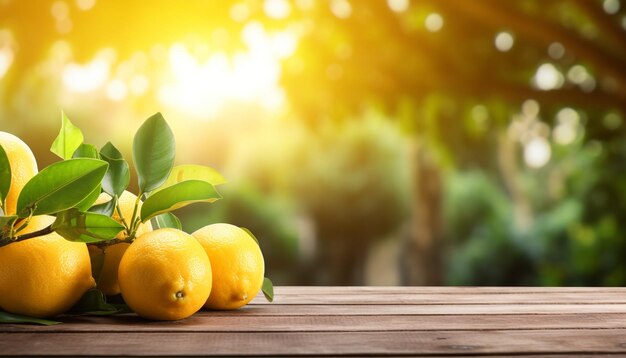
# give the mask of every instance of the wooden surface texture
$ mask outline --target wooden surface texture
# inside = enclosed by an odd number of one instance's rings
[[[39,326],[22,324],[0,324],[0,355],[17,356],[243,356],[438,356],[470,355],[561,356],[600,354],[626,356],[626,288],[446,287],[276,287],[274,303],[267,303],[261,296],[242,309],[227,312],[201,311],[189,319],[173,322],[152,322],[130,315],[107,317],[62,317],[63,324],[52,326]]]

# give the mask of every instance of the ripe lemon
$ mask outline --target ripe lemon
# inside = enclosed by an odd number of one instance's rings
[[[51,317],[63,313],[73,306],[87,290],[93,287],[95,283],[91,275],[91,269],[88,251],[85,244],[67,241],[56,233],[52,233],[47,235],[9,244],[0,248],[0,307],[9,312],[36,317]],[[29,225],[18,234],[30,233],[44,228],[53,222],[54,218],[50,216],[36,216],[31,218]]]
[[[225,310],[234,309],[244,306],[254,298],[262,287],[264,276],[264,262],[262,253],[256,241],[245,230],[233,225],[221,223],[206,226],[191,234],[202,244],[211,262],[213,277],[213,286],[211,294],[205,305],[206,308]]]
[[[122,258],[119,267],[118,278],[122,296],[130,308],[142,317],[157,320],[176,320],[188,317],[198,311],[206,301],[211,291],[212,278],[210,261],[202,246],[190,235],[178,229],[165,228],[152,231],[139,236],[128,248]]]
[[[120,243],[107,247],[102,254],[104,255],[102,268],[97,281],[97,288],[107,295],[115,295],[120,293],[118,281],[118,268],[121,259],[129,245],[128,243]],[[137,196],[130,192],[124,191],[118,199],[118,201],[122,215],[128,224],[130,224]],[[139,225],[136,235],[137,237],[148,231],[152,231],[152,227],[149,221]],[[112,199],[107,193],[102,193],[94,204],[102,204]],[[121,223],[121,219],[119,214],[116,209],[111,217]],[[115,237],[119,239],[125,239],[127,234],[124,230]],[[141,202],[138,208],[140,211]]]
[[[30,148],[20,139],[14,135],[6,132],[0,132],[0,142],[8,157],[11,169],[11,182],[9,191],[7,195],[6,202],[5,214],[10,215],[15,214],[16,210],[17,200],[20,192],[24,186],[38,171],[36,160]]]

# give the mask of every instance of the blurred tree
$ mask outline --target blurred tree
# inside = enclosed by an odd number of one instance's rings
[[[314,220],[318,247],[310,271],[316,273],[308,284],[329,285],[364,285],[365,262],[373,242],[396,232],[406,219],[408,210],[409,176],[407,165],[406,150],[402,144],[402,138],[398,130],[377,115],[369,114],[360,120],[337,123],[326,122],[311,136],[310,143],[299,147],[299,171],[292,174],[294,195],[303,211],[309,214]]]
[[[584,117],[584,146],[599,144],[611,148],[595,159],[602,170],[603,179],[586,181],[584,190],[603,193],[608,197],[624,197],[623,172],[626,152],[620,142],[625,130],[621,123],[626,103],[626,34],[624,30],[625,7],[616,0],[541,1],[529,0],[510,2],[495,0],[467,1],[381,1],[353,2],[333,0],[328,5],[320,3],[300,13],[305,29],[296,56],[286,62],[283,82],[294,108],[313,125],[322,117],[346,118],[374,105],[394,114],[404,128],[417,138],[414,166],[417,189],[413,198],[414,226],[406,251],[407,272],[422,272],[406,276],[406,284],[441,284],[437,262],[424,257],[437,257],[442,237],[442,168],[462,168],[480,167],[494,177],[512,202],[514,236],[527,233],[533,217],[556,208],[558,201],[545,202],[535,211],[542,202],[529,197],[524,177],[533,176],[533,167],[545,166],[545,161],[531,162],[543,155],[550,158],[550,131],[558,126],[557,113],[568,106]],[[582,225],[594,227],[607,219],[606,213],[622,213],[621,204],[604,202],[600,208],[590,202],[597,194],[582,197]],[[529,167],[518,166],[520,149]],[[555,284],[573,282],[571,277],[550,281]],[[515,120],[523,101],[521,115],[529,121]],[[612,218],[610,226],[626,221]],[[509,277],[510,282],[523,282],[522,278]],[[560,234],[572,239],[560,225]],[[623,243],[619,248],[621,256],[625,252]]]

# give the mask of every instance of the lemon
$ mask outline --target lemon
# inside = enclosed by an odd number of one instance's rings
[[[264,277],[264,262],[262,253],[257,243],[245,230],[231,224],[220,223],[205,226],[191,234],[200,242],[207,253],[211,262],[213,277],[212,292],[205,305],[206,308],[224,310],[235,309],[243,306],[250,302],[258,293],[262,286]]]
[[[206,301],[210,294],[212,281],[211,265],[208,257],[200,244],[190,235],[180,230],[168,228],[164,228],[145,233],[138,237],[128,248],[122,258],[119,266],[118,279],[122,296],[130,308],[142,317],[157,320],[176,320],[189,317],[200,309]]]
[[[97,288],[107,295],[115,295],[120,293],[118,281],[118,271],[119,263],[124,253],[129,246],[129,243],[119,243],[108,247],[99,253],[104,255],[102,268],[100,273],[97,278]],[[130,224],[137,196],[128,191],[124,191],[118,199],[120,210],[125,221]],[[153,229],[149,221],[139,225],[136,235],[137,237]],[[102,192],[94,204],[101,204],[111,200],[111,196]],[[116,209],[111,217],[120,223],[122,223],[121,217]],[[118,239],[125,239],[127,234],[124,230],[115,237]],[[141,207],[141,202],[138,208],[138,213]],[[95,252],[92,254],[99,254]]]
[[[53,317],[66,311],[74,305],[87,290],[93,287],[95,283],[91,275],[91,268],[87,246],[83,243],[69,242],[54,232],[47,235],[9,244],[0,248],[0,307],[9,312],[36,317]],[[50,216],[34,216],[26,228],[18,233],[24,234],[43,229],[53,222],[54,218]]]
[[[0,131],[0,142],[8,157],[11,169],[11,182],[9,191],[6,200],[6,208],[4,208],[5,215],[10,215],[15,214],[16,210],[17,200],[20,192],[24,186],[38,171],[36,160],[30,148],[20,139],[14,135],[9,133]]]

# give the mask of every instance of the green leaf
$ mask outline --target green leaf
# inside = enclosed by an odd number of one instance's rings
[[[7,196],[10,189],[11,179],[11,169],[9,159],[4,149],[0,144],[0,204],[1,202],[3,207]],[[4,207],[1,209],[5,209]]]
[[[274,294],[273,284],[271,280],[269,278],[265,277],[263,281],[262,287],[262,291],[265,297],[269,302],[273,302]]]
[[[106,302],[106,298],[102,292],[97,289],[91,289],[86,292],[76,304],[70,309],[69,313],[80,315],[110,315],[128,313],[132,312],[129,307],[123,304],[110,304]]]
[[[86,211],[95,203],[99,196],[101,192],[101,188],[100,186],[96,186],[90,194],[84,199],[79,203],[75,207],[81,211]]]
[[[152,219],[155,224],[153,225],[156,229],[161,228],[173,228],[177,229],[182,230],[182,225],[180,221],[174,214],[167,212],[156,216]]]
[[[105,215],[88,212],[81,212],[74,208],[72,208],[58,213],[55,221],[52,225],[52,229],[67,240],[77,242],[92,243],[106,241],[113,239],[125,227],[110,217]]]
[[[89,144],[85,144],[83,143],[78,147],[74,153],[73,152],[72,158],[85,158],[100,159],[99,154],[97,148],[93,145]]]
[[[107,156],[108,157],[114,159],[123,159],[122,153],[110,142],[108,142],[101,148],[100,153]]]
[[[211,184],[203,181],[195,180],[188,180],[171,186],[156,192],[144,201],[141,208],[141,221],[145,222],[154,216],[177,209],[196,202],[213,202],[221,198],[220,195]]]
[[[31,323],[35,324],[46,325],[46,326],[60,324],[61,322],[37,318],[21,315],[15,314],[0,310],[0,323]]]
[[[101,158],[109,164],[108,169],[102,181],[102,187],[103,191],[112,196],[120,196],[128,186],[130,179],[130,172],[128,163],[123,159],[118,159],[112,158],[101,152]]]
[[[256,245],[259,245],[259,241],[258,240],[252,232],[248,229],[244,227],[239,227],[243,230],[248,234],[250,235],[253,240],[258,244]]]
[[[10,215],[12,216],[0,216],[0,228],[7,226],[9,226],[19,218],[15,215]]]
[[[63,111],[62,114],[61,128],[59,133],[52,145],[50,149],[53,153],[64,159],[70,159],[75,151],[83,143],[83,134],[79,128],[73,125]]]
[[[20,193],[17,204],[17,214],[21,217],[28,216],[32,209],[34,215],[51,214],[74,207],[80,203],[93,192],[95,188],[99,187],[102,179],[107,170],[108,164],[102,160],[80,158],[82,159],[71,159],[57,162],[45,168],[28,181]]]
[[[114,198],[107,202],[90,207],[88,211],[94,213],[102,214],[108,216],[112,216],[114,212],[116,204],[117,204],[117,196],[114,196]]]
[[[208,166],[196,165],[183,165],[175,166],[167,179],[158,189],[159,190],[173,185],[180,182],[188,180],[200,180],[208,182],[215,186],[227,183],[224,177],[216,170]]]
[[[159,187],[167,178],[173,166],[175,154],[175,141],[173,133],[161,114],[157,113],[146,120],[136,133],[133,142],[133,158],[138,176],[140,193],[147,193]]]

